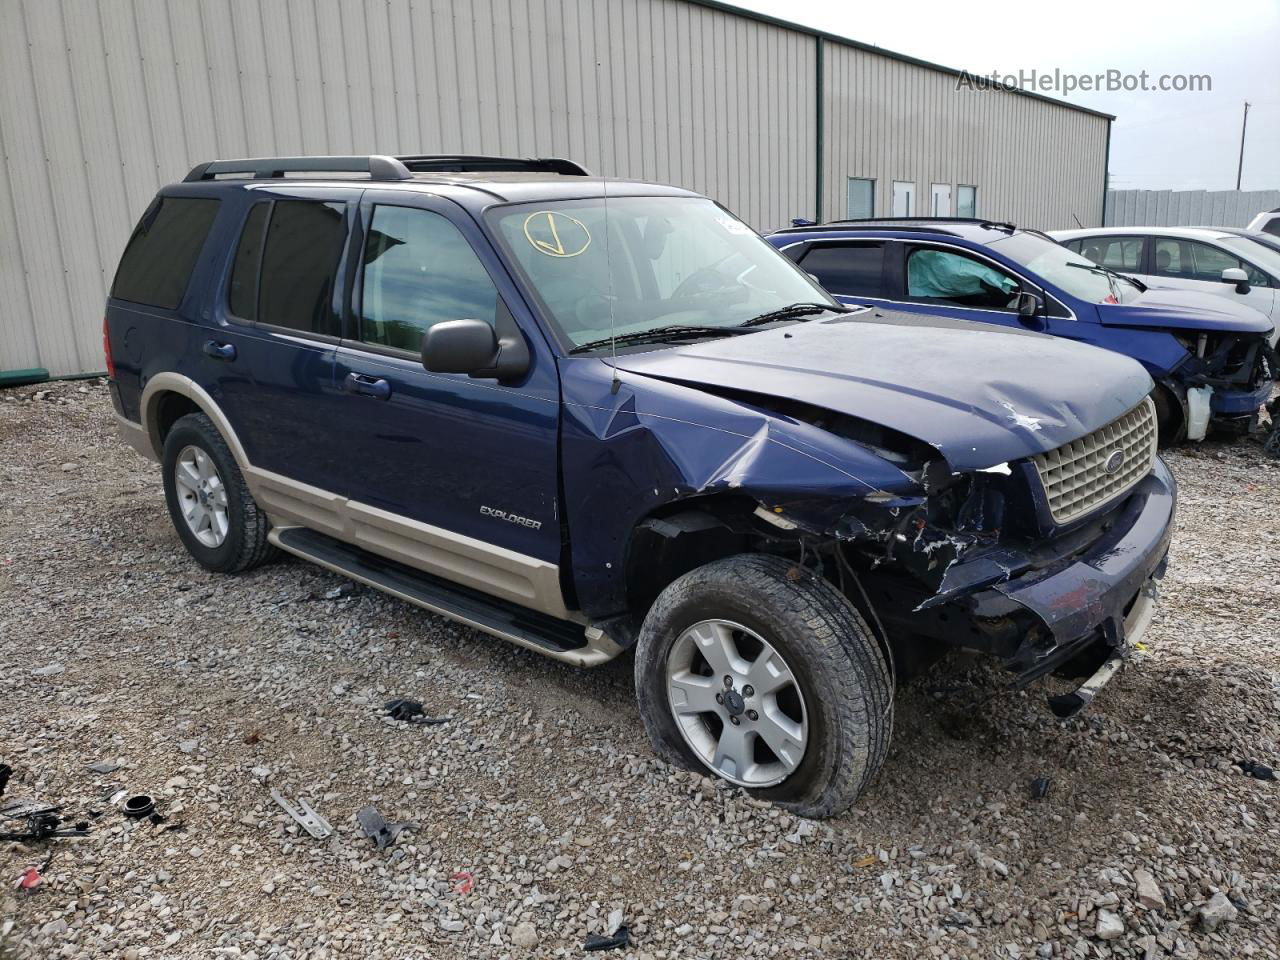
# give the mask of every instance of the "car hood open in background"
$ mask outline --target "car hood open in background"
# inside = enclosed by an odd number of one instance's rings
[[[797,401],[889,427],[933,445],[956,471],[980,469],[1050,450],[1098,429],[1136,406],[1153,387],[1149,376],[1134,360],[1111,352],[1047,336],[948,318],[866,309],[846,317],[792,324],[748,335],[618,357],[618,369],[695,386]]]
[[[1097,304],[1101,322],[1107,325],[1152,327],[1172,329],[1187,329],[1242,333],[1270,333],[1273,324],[1264,314],[1247,304],[1233,302],[1230,298],[1192,290],[1151,287],[1129,304]]]

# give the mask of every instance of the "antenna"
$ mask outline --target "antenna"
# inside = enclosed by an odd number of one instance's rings
[[[1073,211],[1072,216],[1076,223],[1078,228],[1083,228],[1083,225],[1076,214]]]
[[[604,217],[604,230],[606,261],[606,272],[608,280],[608,290],[607,301],[609,306],[610,324],[610,341],[612,378],[610,390],[611,395],[616,395],[621,385],[616,362],[616,333],[614,273],[610,247],[610,227],[608,209],[608,176],[602,177]]]

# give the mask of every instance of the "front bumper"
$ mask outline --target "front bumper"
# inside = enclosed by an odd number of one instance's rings
[[[1230,417],[1247,416],[1256,413],[1270,398],[1273,384],[1268,380],[1249,390],[1241,389],[1235,390],[1214,388],[1210,401],[1210,408],[1213,415]]]
[[[1006,658],[1006,666],[1016,674],[1020,686],[1074,661],[1098,664],[1116,654],[1125,654],[1149,624],[1155,595],[1155,581],[1163,576],[1174,525],[1176,485],[1165,463],[1157,458],[1154,470],[1132,491],[1111,528],[1079,555],[994,586],[973,597],[972,615],[979,624],[985,619],[1006,623],[1013,613],[1015,622],[1025,622],[1028,614],[1033,626]]]

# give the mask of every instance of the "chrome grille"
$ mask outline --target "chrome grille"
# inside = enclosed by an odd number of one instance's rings
[[[1034,458],[1053,520],[1060,524],[1072,521],[1122,496],[1151,470],[1157,447],[1157,423],[1154,403],[1148,396],[1134,409],[1092,433]],[[1124,453],[1121,462],[1110,474],[1105,465],[1118,451]]]

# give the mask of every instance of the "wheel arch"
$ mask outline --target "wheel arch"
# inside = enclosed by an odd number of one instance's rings
[[[641,618],[663,590],[678,578],[700,566],[758,548],[764,536],[753,529],[752,515],[760,504],[753,498],[739,493],[719,492],[669,502],[653,509],[635,524],[628,539],[625,555],[625,576],[628,609]]]
[[[144,389],[140,404],[141,418],[154,459],[159,460],[163,450],[165,436],[175,421],[185,414],[199,412],[208,416],[229,447],[241,471],[246,471],[250,464],[236,433],[220,406],[208,392],[191,378],[172,372],[163,372],[151,377]]]

